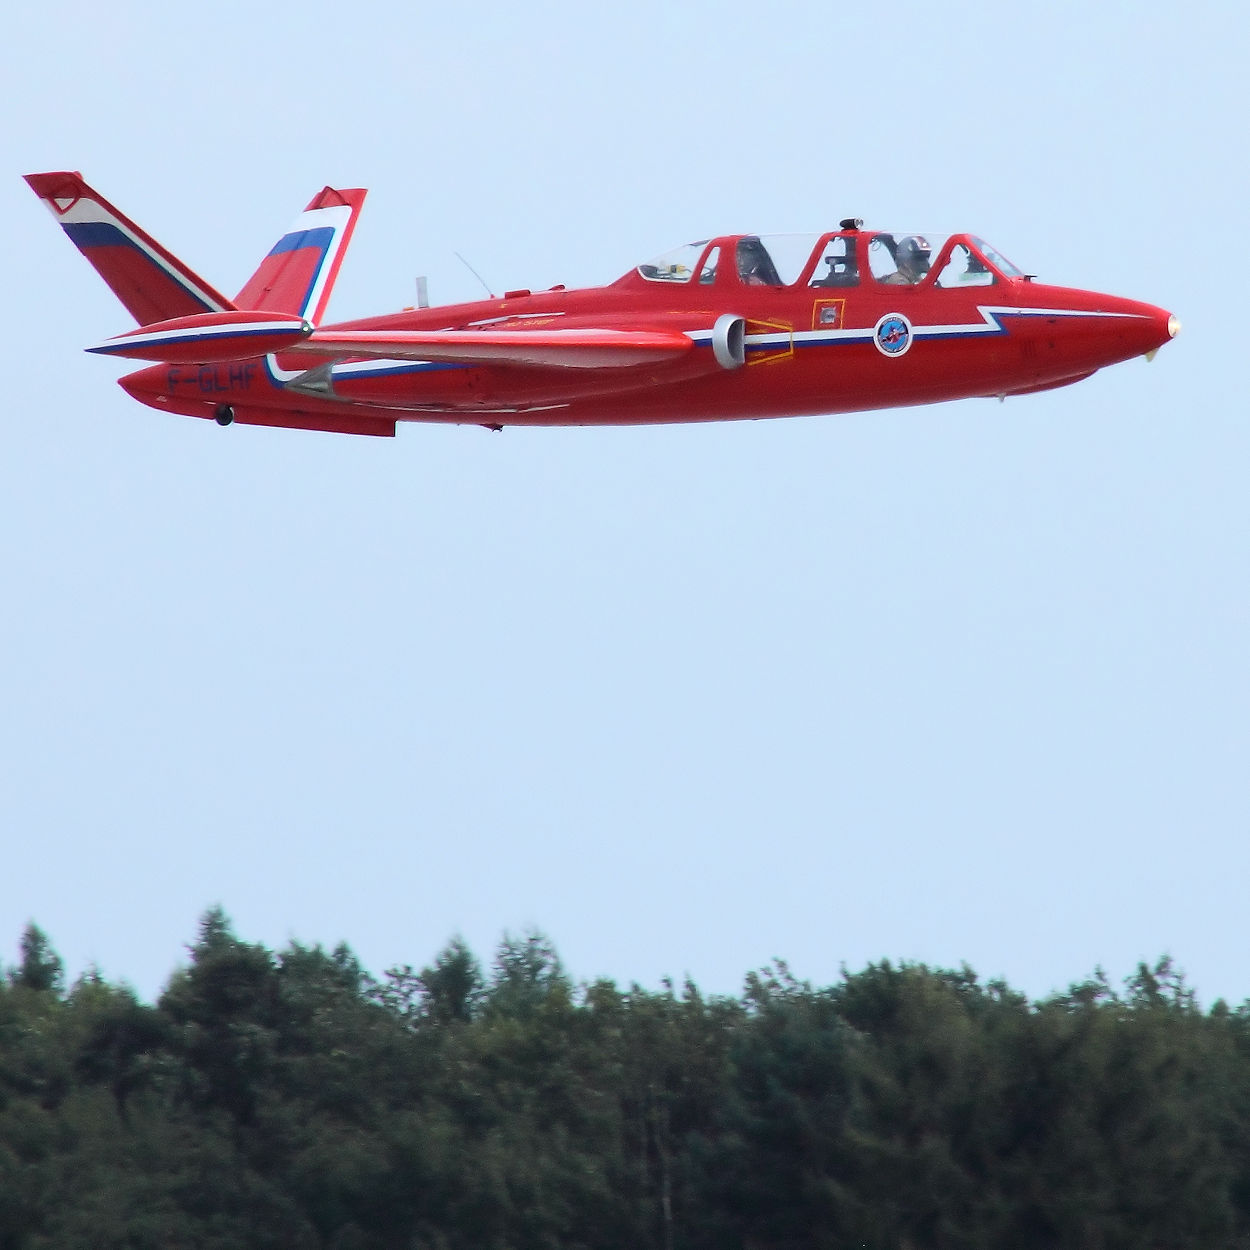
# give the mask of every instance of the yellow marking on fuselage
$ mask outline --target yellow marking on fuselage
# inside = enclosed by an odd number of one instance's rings
[[[813,304],[812,321],[812,329],[842,329],[845,323],[845,298],[835,299],[816,299]]]
[[[792,357],[794,353],[793,324],[747,319],[746,336],[759,334],[784,333],[789,336],[789,343],[783,347],[773,347],[763,351],[755,350],[748,352],[746,364],[750,365],[771,364]]]

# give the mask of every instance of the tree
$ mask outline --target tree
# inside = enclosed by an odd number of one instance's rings
[[[482,971],[475,957],[461,938],[455,937],[438,955],[433,965],[421,969],[420,984],[424,995],[423,1014],[430,1021],[441,1024],[470,1021],[475,1013],[480,1002],[484,986]]]
[[[273,956],[265,948],[240,942],[220,908],[212,908],[201,920],[199,941],[191,948],[192,966],[175,974],[158,1005],[176,1028],[175,1045],[184,1060],[187,1079],[183,1087],[194,1103],[224,1108],[241,1125],[251,1123],[273,1064],[278,1019],[278,974]]]
[[[411,965],[396,966],[386,970],[384,983],[371,988],[371,996],[394,1014],[412,1025],[466,1023],[476,1015],[483,1001],[485,984],[480,964],[461,937],[456,936],[439,954],[433,964],[416,972]]]
[[[490,1012],[524,1019],[554,999],[567,1004],[571,994],[571,984],[552,942],[541,932],[529,931],[522,937],[506,935],[498,947],[488,1001]]]
[[[64,972],[62,959],[53,949],[47,936],[35,923],[29,922],[23,932],[20,943],[20,962],[17,968],[9,973],[12,984],[37,991],[60,994],[64,988]]]
[[[171,1040],[168,1020],[155,1009],[139,1003],[128,989],[117,989],[98,982],[85,982],[76,987],[70,1002],[86,1029],[74,1062],[75,1075],[84,1083],[106,1085],[112,1095],[118,1115],[124,1123],[129,1120],[128,1103],[133,1095],[150,1083]]]

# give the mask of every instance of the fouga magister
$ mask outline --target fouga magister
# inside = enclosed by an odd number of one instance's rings
[[[1164,309],[1124,298],[1041,284],[971,233],[939,238],[918,233],[864,229],[859,219],[844,219],[836,229],[810,235],[727,235],[680,247],[637,267],[605,287],[515,291],[477,302],[411,309],[360,320],[325,325],[322,318],[366,193],[362,190],[321,190],[232,301],[223,296],[72,172],[28,175],[27,181],[140,325],[88,351],[154,363],[119,380],[129,395],[159,410],[233,423],[391,437],[399,421],[516,425],[624,425],[829,414],[984,396],[1002,398],[1068,385],[1109,364],[1154,352],[1178,332],[1179,321]]]

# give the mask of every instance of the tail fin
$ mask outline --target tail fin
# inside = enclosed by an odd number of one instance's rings
[[[78,173],[61,171],[28,175],[25,179],[58,220],[66,234],[141,325],[197,314],[230,311],[235,306],[88,185]]]
[[[363,189],[336,190],[327,186],[316,196],[264,259],[256,272],[236,297],[236,305],[242,310],[265,310],[293,314],[316,324],[320,322],[366,195]]]

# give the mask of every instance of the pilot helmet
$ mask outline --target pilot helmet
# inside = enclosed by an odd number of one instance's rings
[[[896,255],[896,264],[900,270],[907,269],[919,277],[927,273],[930,265],[931,248],[924,236],[912,235],[905,237],[899,242]]]

